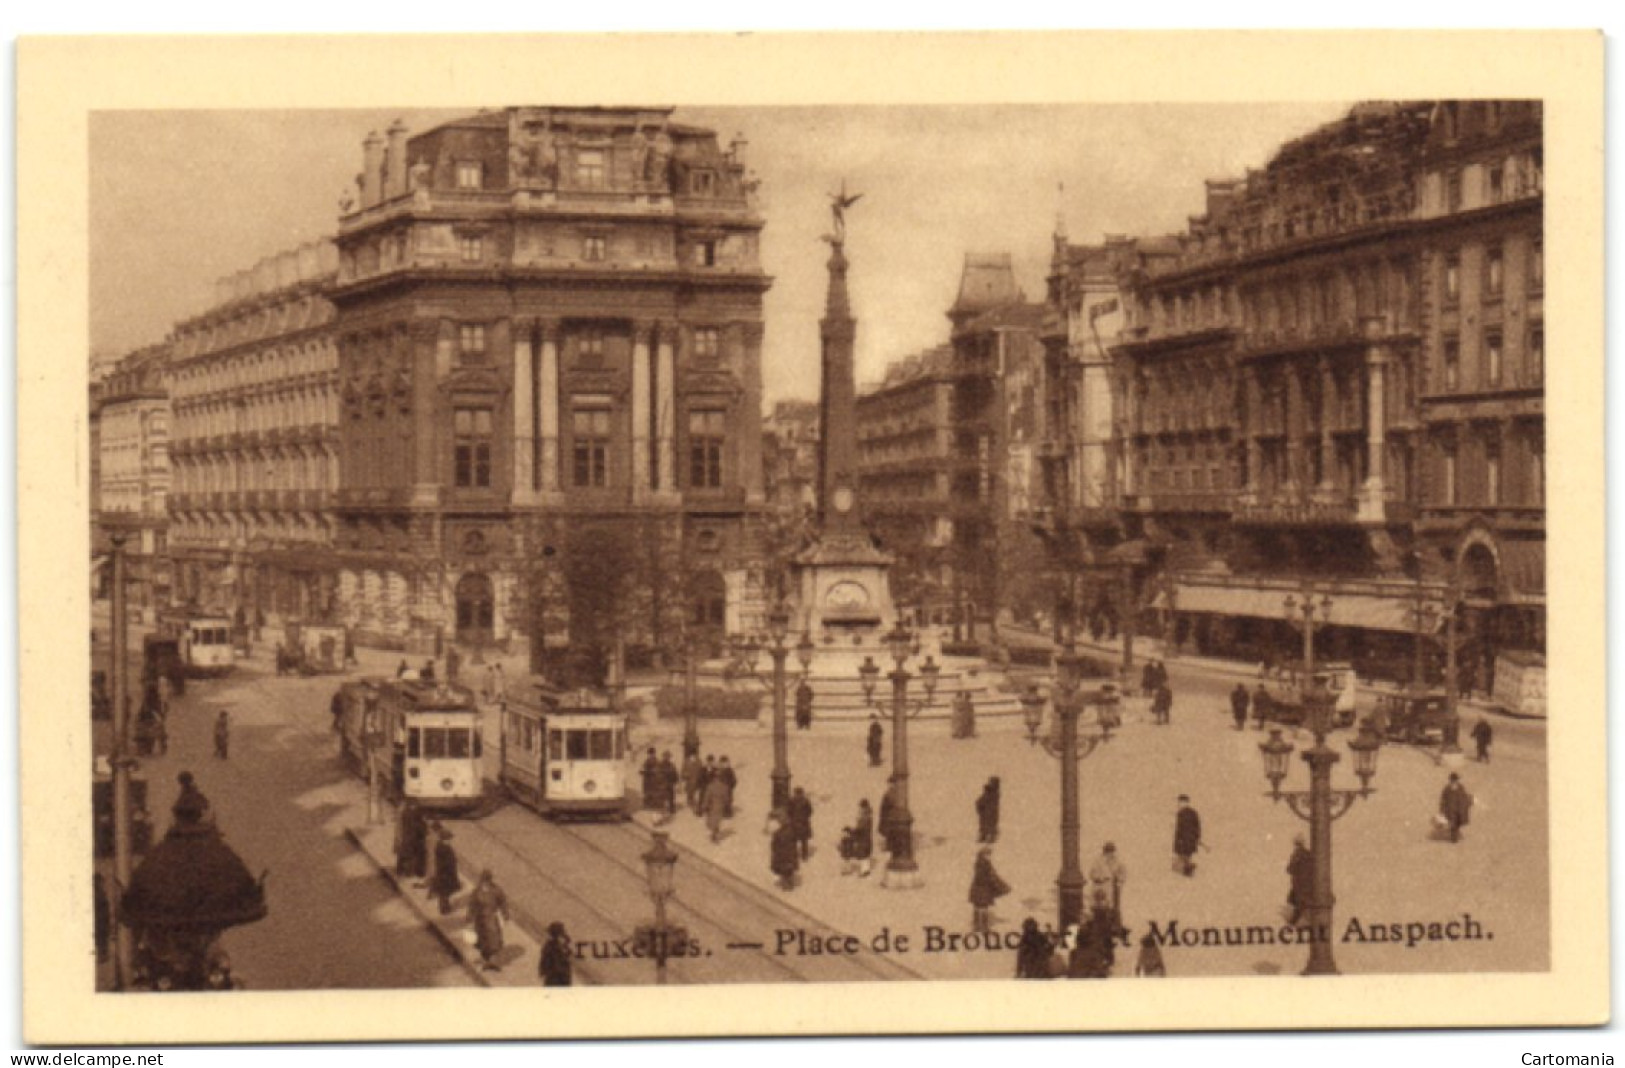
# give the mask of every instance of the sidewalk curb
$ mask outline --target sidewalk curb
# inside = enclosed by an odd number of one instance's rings
[[[392,886],[398,896],[418,917],[423,924],[436,938],[464,971],[476,984],[486,987],[492,987],[490,979],[482,969],[471,964],[458,941],[426,909],[407,888],[403,888],[398,877],[369,850],[353,827],[346,827],[344,833],[355,849],[372,863],[378,874]]]

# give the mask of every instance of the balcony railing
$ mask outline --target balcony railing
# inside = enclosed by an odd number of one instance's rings
[[[1236,521],[1263,525],[1306,526],[1355,523],[1357,514],[1356,502],[1346,496],[1328,501],[1275,498],[1248,504],[1238,500],[1233,516]]]

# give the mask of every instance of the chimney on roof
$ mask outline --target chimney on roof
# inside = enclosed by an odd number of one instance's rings
[[[744,167],[746,158],[746,154],[749,144],[743,133],[739,131],[734,137],[730,144],[729,149],[731,161],[737,166]]]
[[[384,141],[376,131],[371,131],[363,142],[364,150],[364,163],[361,188],[361,207],[365,209],[377,205],[383,197]]]
[[[384,199],[389,200],[405,195],[407,191],[407,174],[406,145],[408,129],[401,119],[397,118],[388,129],[388,151],[385,167],[387,178],[387,187],[384,194]]]

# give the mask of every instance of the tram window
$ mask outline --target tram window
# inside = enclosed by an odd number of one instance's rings
[[[550,745],[549,760],[558,761],[563,759],[563,732],[556,730],[549,732]]]
[[[567,759],[574,760],[582,760],[588,757],[588,732],[581,730],[572,730],[567,732]]]
[[[442,728],[425,728],[424,733],[424,758],[429,759],[444,758],[447,754],[446,730]]]
[[[470,731],[466,729],[449,729],[445,732],[447,741],[447,756],[453,758],[466,758],[470,756]]]
[[[614,733],[609,730],[592,730],[590,734],[591,743],[590,747],[591,759],[600,760],[608,760],[613,758],[614,750],[612,739]]]
[[[408,736],[407,755],[411,758],[418,758],[421,754],[420,730],[417,728],[412,728],[408,730]]]

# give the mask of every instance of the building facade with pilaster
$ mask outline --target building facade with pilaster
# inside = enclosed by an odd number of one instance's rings
[[[137,350],[113,364],[92,388],[92,487],[93,553],[107,553],[112,535],[124,536],[129,604],[150,620],[154,611],[167,603],[172,578],[166,551],[169,525],[166,509],[171,483],[171,408],[163,376],[168,346],[161,344]]]
[[[317,620],[336,618],[337,571],[332,553],[338,469],[337,351],[332,328],[334,312],[324,293],[334,280],[338,257],[332,243],[316,241],[270,258],[217,282],[214,307],[176,325],[170,336],[165,377],[173,411],[173,483],[168,505],[176,603],[252,618]]]
[[[370,640],[393,643],[454,640],[466,646],[529,649],[533,665],[619,634],[632,661],[693,626],[712,632],[759,629],[761,612],[761,301],[770,281],[758,265],[759,217],[740,139],[723,148],[714,132],[674,122],[670,109],[519,107],[481,112],[411,137],[400,123],[365,140],[358,198],[339,222],[339,275],[330,293],[338,314],[341,486],[336,512],[340,591],[348,621]]]

